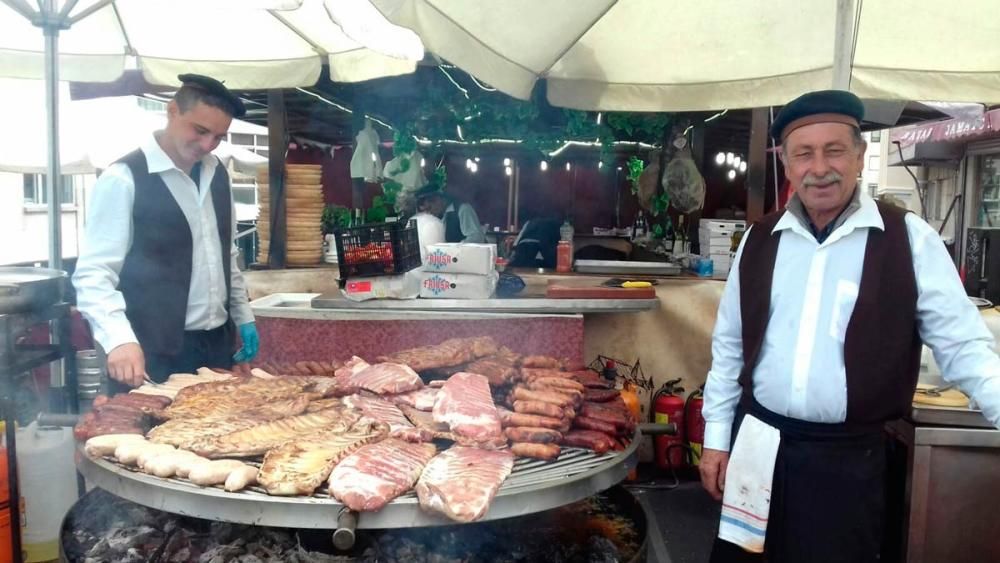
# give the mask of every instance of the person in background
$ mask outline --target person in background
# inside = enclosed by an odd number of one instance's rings
[[[458,201],[441,191],[433,182],[417,190],[418,208],[426,211],[442,219],[444,223],[446,242],[453,243],[486,243],[486,237],[476,211],[470,204]]]
[[[842,90],[804,94],[784,107],[772,124],[771,135],[781,141],[781,158],[793,191],[787,207],[755,222],[741,241],[723,293],[713,334],[712,363],[705,389],[705,439],[700,471],[704,488],[723,505],[719,531],[710,560],[714,562],[765,561],[772,563],[879,562],[884,538],[886,462],[884,423],[909,413],[918,376],[923,342],[932,350],[945,380],[973,398],[992,425],[1000,425],[1000,360],[993,350],[993,338],[963,289],[954,265],[936,231],[913,213],[874,201],[856,185],[865,163],[866,144],[859,130],[865,107],[857,97]]]
[[[423,264],[427,265],[427,246],[445,242],[445,226],[442,220],[428,210],[428,202],[426,197],[422,201],[415,196],[416,190],[402,190],[397,197],[397,207],[405,222],[413,219],[416,223],[419,243],[421,247],[421,256]]]
[[[560,238],[560,228],[562,220],[551,217],[533,217],[526,222],[517,236],[510,244],[512,253],[508,263],[509,267],[534,267],[555,268],[557,260],[557,248]]]
[[[245,115],[243,103],[220,82],[207,76],[187,74],[178,77],[182,85],[168,105],[166,129],[153,133],[144,144],[109,167],[95,184],[88,208],[87,227],[73,279],[79,310],[90,323],[96,339],[107,353],[109,377],[125,385],[140,386],[147,377],[159,383],[175,372],[192,372],[203,366],[227,368],[256,356],[259,340],[244,281],[237,264],[236,224],[229,176],[217,157],[210,154],[226,136],[233,118]],[[237,326],[243,345],[234,356]]]

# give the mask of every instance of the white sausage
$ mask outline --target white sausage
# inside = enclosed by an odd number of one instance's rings
[[[115,457],[120,463],[128,465],[135,465],[140,455],[152,449],[161,453],[165,451],[164,446],[172,450],[173,446],[162,444],[156,444],[143,441],[141,442],[126,442],[119,445],[115,451]]]
[[[122,444],[128,442],[134,443],[147,441],[141,434],[109,434],[93,437],[88,439],[85,445],[85,452],[92,457],[100,457],[114,454],[117,447]]]
[[[178,460],[176,465],[175,474],[177,477],[187,478],[194,467],[203,463],[208,463],[210,460],[192,453],[192,456],[187,456]]]
[[[249,486],[257,483],[258,469],[249,465],[244,466],[232,472],[225,481],[224,488],[227,491],[233,492],[241,490]]]
[[[225,483],[229,475],[245,465],[239,461],[222,459],[196,465],[188,476],[189,481],[198,485],[208,486]]]
[[[156,448],[151,447],[139,454],[136,460],[136,464],[140,469],[144,468],[145,464],[151,460],[161,455],[177,452],[174,446],[167,444],[153,444],[150,446],[160,446]]]
[[[158,455],[146,461],[142,468],[145,473],[164,478],[172,477],[176,474],[178,463],[186,458],[195,457],[200,457],[191,452],[183,450],[176,450],[178,451],[169,452]]]

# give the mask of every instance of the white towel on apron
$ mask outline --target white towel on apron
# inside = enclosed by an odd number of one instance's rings
[[[780,439],[780,431],[748,414],[744,418],[731,453],[727,469],[718,538],[735,544],[752,553],[763,553],[764,543],[768,519],[774,470]]]

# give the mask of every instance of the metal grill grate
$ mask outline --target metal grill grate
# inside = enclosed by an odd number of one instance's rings
[[[151,507],[194,517],[242,523],[295,528],[335,528],[336,516],[345,507],[329,495],[325,485],[311,496],[279,497],[268,495],[263,488],[255,486],[236,493],[226,492],[221,486],[201,487],[181,478],[160,478],[143,473],[135,467],[122,465],[112,458],[92,459],[84,453],[81,445],[78,449],[77,466],[84,477],[95,485],[116,495]],[[485,519],[498,519],[546,510],[574,502],[617,484],[635,463],[638,433],[626,451],[600,454],[585,449],[565,447],[557,460],[550,462],[521,458],[517,459],[512,473],[502,486]],[[439,516],[421,511],[415,492],[410,491],[392,501],[379,512],[359,514],[358,528],[391,528],[440,525],[454,523]],[[259,467],[259,461],[247,463]]]

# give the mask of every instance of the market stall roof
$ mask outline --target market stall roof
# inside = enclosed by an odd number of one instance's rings
[[[996,0],[955,0],[947,3],[911,2],[904,0],[803,2],[799,0],[688,0],[668,3],[661,0],[515,0],[485,3],[460,0],[372,0],[390,20],[417,32],[427,49],[513,97],[528,99],[538,78],[547,80],[547,96],[552,105],[591,110],[680,111],[777,106],[806,91],[832,88],[849,89],[861,97],[878,99],[1000,102],[1000,19],[983,16],[995,12]]]
[[[54,2],[66,5],[68,28],[59,32],[59,75],[62,80],[104,82],[115,80],[129,67],[140,69],[147,80],[154,84],[178,85],[177,74],[185,73],[205,74],[223,81],[229,88],[244,89],[307,86],[315,84],[324,65],[331,69],[330,78],[343,83],[412,72],[424,53],[412,59],[395,58],[356,43],[331,17],[323,0],[245,0],[241,2],[220,0],[82,0],[75,2]],[[33,9],[23,0],[3,0],[0,7],[0,76],[43,79],[45,43],[42,31],[27,17]]]
[[[384,142],[392,140],[392,130],[379,122],[397,127],[407,123],[425,123],[434,117],[421,112],[420,105],[426,105],[428,92],[433,89],[456,91],[460,87],[466,91],[474,104],[507,95],[482,89],[462,70],[431,64],[421,64],[415,73],[394,77],[387,77],[354,84],[335,83],[326,79],[325,68],[318,83],[311,87],[297,87],[283,90],[288,132],[293,138],[334,145],[349,145],[353,143],[354,112],[366,113],[379,119],[374,124]],[[704,123],[706,150],[745,152],[749,144],[751,112],[745,109],[734,109],[723,113],[712,111],[687,112],[680,116],[696,124]],[[899,125],[906,125],[946,117],[937,108],[918,102],[890,102],[866,100],[866,111],[873,119],[862,124],[864,130],[877,130]],[[74,100],[131,94],[166,100],[172,95],[171,88],[149,84],[138,71],[127,71],[122,77],[111,83],[72,83],[70,91]],[[540,85],[534,99],[541,111],[533,133],[564,129],[565,117],[563,109],[550,106],[541,93],[545,85]],[[243,120],[267,126],[267,91],[254,90],[238,92],[249,110]],[[461,146],[452,146],[450,150],[460,150]]]

